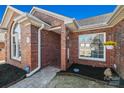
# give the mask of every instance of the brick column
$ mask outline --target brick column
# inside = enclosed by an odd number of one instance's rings
[[[62,25],[61,38],[61,70],[65,71],[66,69],[67,56],[66,49],[66,32],[65,25]]]
[[[26,66],[30,66],[31,71],[32,70],[31,63],[31,24],[27,25],[22,24],[20,25],[21,27],[21,63],[23,68]]]

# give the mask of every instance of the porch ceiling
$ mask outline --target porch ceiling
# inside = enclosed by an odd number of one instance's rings
[[[61,30],[62,30],[60,26],[56,27],[48,29],[48,31],[52,31],[58,34],[61,34]]]

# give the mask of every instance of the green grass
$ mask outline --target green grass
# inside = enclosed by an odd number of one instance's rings
[[[47,86],[47,87],[52,88],[110,88],[114,86],[109,86],[105,84],[91,80],[81,77],[74,75],[57,75]]]

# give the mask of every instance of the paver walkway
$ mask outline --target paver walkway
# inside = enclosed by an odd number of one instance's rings
[[[17,83],[9,87],[10,88],[42,88],[46,87],[46,86],[54,77],[58,71],[61,71],[59,69],[54,67],[49,66],[47,67],[43,69],[42,69],[33,75],[29,77],[24,79],[25,80],[20,81]]]

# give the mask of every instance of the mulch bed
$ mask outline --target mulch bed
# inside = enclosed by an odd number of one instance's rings
[[[67,69],[67,73],[68,72],[79,74],[90,77],[92,77],[92,78],[104,81],[104,72],[106,68],[104,67],[96,67],[85,65],[76,64],[72,64],[72,66]],[[80,72],[75,72],[74,70],[75,68],[80,70],[78,71]],[[116,74],[114,70],[112,70],[113,74]]]
[[[1,64],[0,67],[0,87],[6,87],[20,80],[26,76],[26,72],[23,70],[14,66],[7,64]]]
[[[114,81],[112,80],[113,81],[105,80],[104,79],[104,72],[106,68],[107,67],[95,67],[87,65],[76,64],[72,64],[65,72],[70,73],[72,73],[80,75],[85,76],[91,79],[97,80],[105,82],[110,85],[112,85],[110,83]],[[113,74],[113,77],[119,77],[120,79],[116,82],[119,82],[119,85],[115,85],[113,86],[124,87],[124,79],[122,79],[112,68],[111,70]],[[73,70],[75,69],[78,71]],[[62,70],[60,73],[63,72]]]

